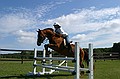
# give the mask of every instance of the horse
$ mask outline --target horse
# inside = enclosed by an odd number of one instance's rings
[[[47,52],[49,47],[50,48],[62,55],[70,57],[74,57],[75,51],[74,53],[75,47],[75,45],[74,44],[70,44],[71,48],[70,49],[65,46],[64,42],[64,38],[62,34],[59,34],[55,33],[53,29],[51,28],[47,28],[42,30],[38,29],[37,33],[38,31],[37,45],[40,46],[46,38],[49,40],[49,44],[45,44],[44,46]],[[80,67],[83,68],[84,68],[84,67],[83,61],[85,60],[87,64],[87,67],[89,62],[88,59],[89,61],[88,57],[88,53],[81,48],[80,49]]]

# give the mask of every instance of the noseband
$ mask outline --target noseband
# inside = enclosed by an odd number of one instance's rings
[[[45,35],[41,32],[39,30],[38,35],[38,40],[39,38],[38,42],[40,43],[42,43],[45,38]],[[39,42],[39,41],[40,41],[41,42]]]

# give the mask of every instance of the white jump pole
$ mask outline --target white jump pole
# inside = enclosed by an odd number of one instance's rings
[[[36,75],[37,74],[36,71],[36,66],[35,66],[37,61],[35,60],[37,59],[34,59],[33,66],[33,74]],[[34,48],[34,58],[38,57],[37,56],[37,49]]]
[[[74,79],[80,79],[80,68],[79,70],[80,66],[79,62],[80,60],[79,61],[80,58],[80,53],[79,46],[79,42],[75,42],[75,62],[76,60],[75,66],[75,70],[76,76],[75,74]]]
[[[66,59],[65,61],[65,66],[67,67],[68,66],[67,61]],[[67,58],[67,57],[68,56],[64,57]]]
[[[43,49],[43,57],[46,57],[46,51],[47,50]],[[44,75],[45,71],[45,68],[42,68],[42,72]],[[47,60],[43,59],[43,65],[44,63],[44,62]]]
[[[49,59],[49,64],[52,65],[53,64],[51,59],[50,61]],[[52,53],[51,54],[50,52],[49,57],[52,58]]]
[[[51,54],[49,58],[50,62],[51,65],[53,63],[50,61],[54,60],[65,60],[60,64],[58,65],[60,66],[64,63],[65,63],[66,60],[73,60],[74,59],[75,60],[75,64],[74,68],[75,68],[73,71],[68,69],[63,69],[56,67],[53,68],[49,66],[50,67],[46,66],[45,65],[46,68],[50,68],[54,70],[53,71],[51,70],[52,71],[48,73],[50,73],[54,72],[56,70],[70,71],[71,73],[71,71],[75,73],[74,79],[80,79],[80,71],[82,68],[80,70],[80,63],[79,65],[80,61],[80,53],[79,42],[75,42],[75,57],[73,58],[66,58],[68,57],[64,58],[53,58]],[[89,79],[93,79],[93,44],[89,44],[89,61],[90,59],[89,65],[89,69],[88,70],[90,71],[89,75]],[[36,59],[38,58],[39,59],[39,57],[37,57],[37,50],[38,49],[34,49],[34,55],[33,70],[33,75],[36,75],[38,73],[36,72],[37,60]],[[49,59],[44,55],[46,54],[46,50],[43,50],[43,57],[41,57],[40,60],[42,58],[43,60],[43,65],[44,65],[44,61],[47,59]],[[43,67],[43,73],[42,71],[43,74],[47,72],[45,70],[44,66]],[[83,70],[85,70],[84,67]],[[67,68],[67,63],[66,66]]]
[[[89,71],[90,71],[89,75],[89,79],[94,79],[93,72],[93,44],[90,43],[89,46],[89,61],[90,59],[89,64]]]
[[[52,65],[53,64],[53,60],[49,60],[49,64]],[[50,71],[50,75],[51,74],[56,70],[51,69]],[[52,53],[50,51],[49,57],[52,58]]]

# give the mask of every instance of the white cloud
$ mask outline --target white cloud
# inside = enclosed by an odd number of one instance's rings
[[[18,31],[14,34],[17,35],[18,39],[17,37],[18,42],[22,43],[23,44],[35,44],[36,42],[36,34],[33,32],[28,32],[21,30]]]
[[[30,15],[25,15],[26,17],[23,16],[23,14],[19,13],[17,14],[11,14],[5,15],[1,18],[0,19],[0,24],[1,30],[0,28],[0,33],[10,33],[21,29],[25,29],[32,28],[32,25],[35,24],[34,19],[32,19],[29,17],[28,16]]]
[[[17,31],[15,34],[19,35],[18,36],[31,37],[35,37],[36,34],[33,32],[28,32],[21,30]]]
[[[57,2],[57,1],[54,3],[52,2],[47,5],[38,6],[32,10],[24,8],[17,8],[15,9],[11,8],[11,13],[1,14],[0,15],[0,38],[3,38],[4,35],[10,35],[8,34],[16,35],[17,39],[17,42],[25,44],[28,43],[32,44],[36,42],[36,36],[35,32],[31,32],[31,28],[32,30],[36,30],[38,28],[46,28],[44,27],[46,24],[46,27],[53,26],[51,25],[55,22],[59,22],[62,26],[65,31],[69,33],[72,40],[75,41],[80,41],[81,44],[87,44],[90,42],[94,42],[95,46],[104,46],[109,44],[107,43],[111,43],[119,41],[120,31],[119,33],[120,27],[120,7],[111,8],[97,9],[94,7],[93,7],[89,9],[81,9],[67,15],[63,15],[59,17],[51,19],[44,21],[42,19],[46,20],[43,17],[44,15],[52,9],[54,8],[55,10],[56,6],[72,0],[64,0],[66,1],[61,1]],[[41,26],[39,26],[43,24],[45,25]],[[73,35],[75,36],[72,36]]]
[[[50,19],[44,22],[46,24],[52,24],[57,21],[58,22],[62,25],[63,29],[69,33],[69,34],[73,34],[76,35],[71,38],[71,39],[75,40],[73,41],[80,40],[81,43],[86,44],[84,43],[94,42],[96,46],[104,46],[114,42],[119,41],[118,38],[120,39],[120,38],[116,36],[116,34],[120,35],[120,7],[115,7],[117,8],[107,8],[98,10],[94,8],[90,9],[84,9],[77,11],[77,12],[66,15],[66,16],[64,15],[60,17],[52,19]],[[112,38],[113,36],[115,38]],[[115,39],[113,40],[110,39]],[[110,36],[111,38],[109,38]]]
[[[85,34],[78,34],[74,36],[70,39],[73,40],[85,40],[86,36]]]
[[[39,25],[41,25],[43,20],[42,20],[45,14],[47,14],[47,11],[48,13],[51,9],[55,9],[55,6],[66,3],[68,1],[72,1],[70,0],[66,0],[62,1],[58,1],[54,2],[52,1],[46,4],[40,5],[39,5],[36,7],[32,9],[22,8],[24,7],[16,8],[9,8],[5,10],[9,10],[9,12],[5,14],[0,13],[0,26],[1,30],[0,28],[0,33],[9,33],[20,30],[27,30],[32,29],[36,28],[34,29],[38,28]]]
[[[0,13],[0,40],[1,38],[4,39],[6,38],[4,37],[11,36],[15,37],[14,36],[16,37],[11,39],[15,39],[17,40],[13,43],[15,43],[21,46],[26,45],[30,45],[31,47],[36,45],[36,33],[35,35],[36,29],[43,27],[42,28],[45,26],[39,26],[43,24],[42,23],[43,18],[46,14],[48,12],[52,9],[53,9],[57,8],[55,7],[54,6],[62,4],[68,1],[69,0],[63,0],[65,1],[61,1],[57,2],[59,1],[54,2],[52,1],[49,3],[42,5],[38,5],[37,7],[30,9],[25,8],[21,7],[15,8],[9,8],[4,11],[6,11],[5,14]]]
[[[34,38],[21,36],[22,37],[18,37],[18,42],[25,45],[25,44],[28,45],[35,45],[36,41],[36,39]]]

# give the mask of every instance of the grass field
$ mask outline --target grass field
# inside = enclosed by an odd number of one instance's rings
[[[57,72],[51,75],[46,75],[38,77],[34,76],[26,76],[27,73],[31,71],[32,71],[32,66],[33,62],[31,61],[25,61],[24,64],[19,64],[22,62],[16,61],[0,61],[0,79],[63,79],[61,78],[68,79],[73,79],[74,77],[75,76],[71,75],[71,73],[59,71],[61,72],[57,73]],[[120,60],[112,60],[114,61],[108,60],[104,61],[102,60],[98,60],[98,61],[94,63],[95,67],[94,74],[94,79],[120,79]],[[82,79],[88,79],[88,77],[86,73],[85,75],[80,78]]]

